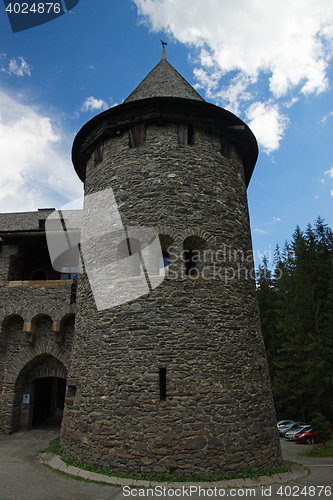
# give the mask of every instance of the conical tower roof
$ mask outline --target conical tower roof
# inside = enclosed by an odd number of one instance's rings
[[[201,101],[205,101],[196,91],[176,70],[167,60],[164,47],[163,47],[161,60],[142,81],[130,95],[125,99],[125,103],[148,98],[161,97],[173,97],[189,99]]]
[[[144,124],[149,125],[155,123],[161,126],[165,123],[191,124],[205,127],[206,132],[226,139],[242,152],[246,184],[249,183],[258,155],[258,148],[256,140],[249,127],[236,116],[226,110],[205,101],[196,91],[176,70],[166,59],[164,46],[161,60],[126,99],[123,103],[106,110],[94,117],[81,128],[74,140],[72,152],[72,158],[75,169],[80,179],[84,182],[86,173],[86,166],[96,145],[106,137],[118,137],[124,132],[128,134],[129,129],[137,124]]]

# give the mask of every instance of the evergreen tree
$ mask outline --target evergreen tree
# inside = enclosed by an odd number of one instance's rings
[[[282,253],[277,248],[274,261],[275,269],[273,273],[269,272],[266,258],[258,272],[258,296],[261,315],[261,320],[276,407],[279,416],[305,420],[312,418],[318,411],[333,421],[333,238],[331,229],[327,227],[322,219],[318,218],[313,229],[309,224],[304,234],[298,226],[293,235],[291,243],[286,243]]]

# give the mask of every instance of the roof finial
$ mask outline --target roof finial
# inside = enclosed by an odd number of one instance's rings
[[[167,42],[163,42],[161,39],[162,47],[162,51],[161,60],[165,60],[165,61],[167,60],[166,56],[165,45],[167,45]]]

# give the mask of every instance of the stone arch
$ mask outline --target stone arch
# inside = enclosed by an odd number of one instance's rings
[[[76,305],[70,304],[64,306],[63,303],[56,303],[54,306],[48,305],[43,306],[37,305],[26,311],[24,316],[26,321],[33,322],[36,317],[43,316],[48,316],[54,321],[60,321],[62,317],[68,314],[75,313],[76,309]]]
[[[72,312],[66,314],[61,318],[60,323],[63,328],[67,322],[70,321],[75,321],[75,314]]]
[[[15,318],[20,318],[24,323],[24,320],[21,314],[20,313],[12,312],[4,317],[2,321],[2,326],[4,327],[8,325],[14,317]]]
[[[9,385],[15,383],[17,378],[19,374],[26,364],[33,360],[41,355],[50,355],[58,360],[68,369],[69,364],[70,360],[70,353],[62,347],[57,345],[52,342],[48,341],[44,341],[32,348],[27,348],[22,351],[13,361],[11,368],[7,370],[4,378],[5,382]]]
[[[36,348],[30,349],[26,349],[18,355],[11,365],[10,369],[5,373],[4,382],[2,404],[2,419],[1,428],[8,433],[15,432],[21,428],[27,430],[31,428],[34,399],[34,381],[43,378],[48,378],[67,379],[67,373],[70,356],[69,353],[57,346],[52,347],[46,342]],[[27,404],[23,404],[23,394],[30,394],[31,398]]]
[[[61,321],[62,318],[68,314],[76,314],[76,304],[69,304],[64,306],[63,303],[57,303],[53,306],[49,305],[37,305],[28,309],[20,304],[19,303],[10,306],[4,309],[0,315],[0,322],[6,321],[12,316],[21,316],[24,322],[30,322],[39,315],[46,315],[51,317],[53,321]]]
[[[188,238],[192,237],[192,241],[194,241],[194,242],[198,239],[204,240],[206,245],[206,246],[215,244],[215,237],[211,234],[205,231],[204,229],[198,227],[190,230],[188,230],[182,231],[181,236],[183,243]]]
[[[71,305],[67,305],[60,308],[55,308],[52,310],[52,314],[49,314],[55,322],[61,322],[67,317],[75,317],[75,316],[77,309],[76,304],[69,304]]]
[[[29,279],[35,281],[45,281],[49,279],[49,275],[47,271],[43,268],[35,268],[30,274]]]
[[[157,232],[160,238],[160,235],[164,235],[169,238],[172,239],[173,243],[177,244],[178,240],[180,241],[182,239],[179,239],[179,231],[177,231],[165,225],[160,225],[156,227]],[[160,239],[162,248],[163,248],[161,238]]]
[[[36,314],[31,318],[31,322],[35,324],[37,324],[41,318],[49,318],[52,322],[52,319],[50,315],[45,312],[40,312]]]
[[[25,321],[25,317],[23,308],[20,304],[16,304],[8,307],[2,310],[2,314],[0,314],[0,322],[3,324],[7,322],[13,316],[19,316],[23,318],[23,321]]]
[[[34,344],[43,340],[53,339],[53,321],[49,314],[48,316],[45,312],[41,312],[33,316],[31,320],[31,324],[28,329],[25,330],[27,334],[27,341],[32,344]]]

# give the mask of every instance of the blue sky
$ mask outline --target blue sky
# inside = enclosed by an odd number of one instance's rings
[[[333,228],[333,100],[332,96],[333,68],[333,5],[331,0],[240,0],[231,3],[225,0],[96,0],[81,0],[72,11],[44,25],[13,34],[2,1],[0,5],[0,212],[33,210],[44,207],[59,207],[82,195],[82,186],[71,165],[71,146],[78,129],[96,114],[116,104],[120,104],[159,61],[161,53],[161,39],[167,42],[167,56],[169,61],[206,100],[233,111],[250,126],[259,141],[260,154],[248,191],[252,233],[257,266],[261,254],[272,255],[276,245],[290,239],[297,224],[303,229],[320,215]]]

